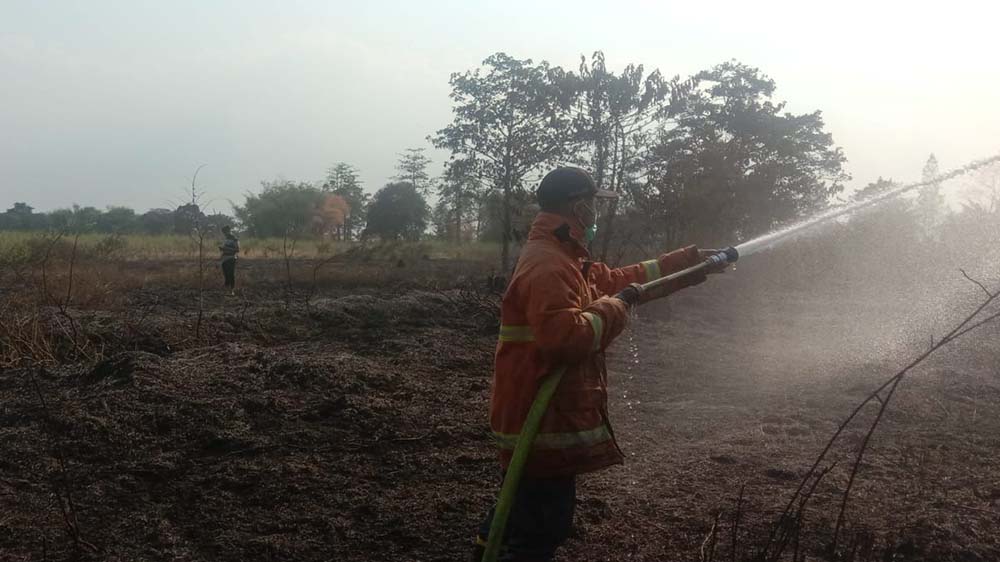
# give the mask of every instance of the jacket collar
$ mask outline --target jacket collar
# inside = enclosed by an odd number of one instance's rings
[[[562,216],[554,213],[540,212],[535,218],[528,236],[528,240],[547,240],[558,243],[571,257],[585,259],[591,257],[584,242],[584,233],[578,226],[572,225]]]

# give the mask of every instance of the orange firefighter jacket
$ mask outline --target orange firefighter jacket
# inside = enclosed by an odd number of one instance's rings
[[[580,230],[571,226],[559,215],[542,212],[535,219],[502,302],[500,335],[496,350],[491,402],[491,428],[499,445],[501,465],[505,470],[528,412],[545,375],[562,364],[568,366],[544,416],[524,473],[531,477],[550,477],[584,473],[622,463],[623,456],[613,436],[607,413],[607,376],[603,351],[627,325],[627,305],[612,296],[633,282],[644,283],[699,263],[697,248],[690,246],[635,265],[617,269],[590,261]],[[703,275],[675,282],[666,293],[705,280]]]

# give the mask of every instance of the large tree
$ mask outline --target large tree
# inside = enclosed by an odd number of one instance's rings
[[[941,191],[941,182],[937,179],[940,174],[938,162],[935,156],[931,154],[926,162],[922,172],[922,182],[926,184],[919,189],[915,207],[916,218],[921,228],[922,240],[926,242],[940,241],[941,228],[945,220],[946,208],[944,197]]]
[[[695,75],[696,85],[685,95],[683,112],[676,118],[676,126],[662,130],[647,160],[648,180],[639,203],[659,214],[655,230],[670,244],[687,239],[703,243],[726,243],[750,238],[826,205],[830,197],[841,191],[848,176],[842,167],[846,159],[825,130],[820,111],[799,115],[784,111],[784,103],[772,102],[775,82],[755,69],[736,62],[728,62]]]
[[[48,227],[48,217],[43,213],[34,213],[33,207],[23,202],[16,202],[13,206],[0,215],[0,230],[38,230]]]
[[[262,190],[259,194],[247,193],[244,205],[234,207],[235,214],[242,224],[245,231],[253,237],[273,237],[298,236],[307,232],[312,227],[314,214],[323,197],[322,191],[308,183],[282,180],[273,182],[262,182]]]
[[[206,228],[207,224],[205,219],[205,215],[196,202],[191,202],[179,206],[173,211],[174,225],[174,233],[181,235],[188,235]]]
[[[398,174],[392,178],[397,181],[410,183],[425,197],[430,194],[431,186],[431,179],[426,169],[432,160],[423,154],[424,148],[407,148],[404,154],[400,154],[396,166]]]
[[[482,222],[483,198],[483,185],[475,161],[463,159],[452,159],[446,165],[444,174],[439,186],[439,199],[435,209],[435,226],[439,237],[453,240],[459,243],[466,239],[478,237],[479,227]]]
[[[388,184],[377,192],[374,196],[368,210],[368,218],[365,235],[374,235],[386,240],[418,240],[426,229],[429,210],[426,201],[413,185],[407,182],[398,182]]]
[[[451,80],[454,120],[430,139],[436,147],[450,150],[455,158],[473,161],[486,179],[492,190],[501,194],[502,236],[501,266],[504,272],[509,270],[514,194],[524,190],[526,176],[557,160],[563,155],[572,134],[571,106],[573,99],[572,85],[564,70],[544,62],[535,65],[530,59],[520,60],[501,52],[486,58],[481,69],[452,74]]]
[[[574,124],[586,150],[578,162],[590,169],[599,188],[619,193],[621,203],[631,203],[630,192],[624,188],[635,184],[642,171],[642,163],[647,153],[653,131],[662,126],[683,106],[681,97],[690,87],[690,83],[676,77],[670,81],[665,80],[658,69],[646,74],[643,65],[629,64],[619,75],[607,69],[603,52],[597,50],[589,61],[583,55],[574,82],[577,93]],[[606,261],[610,241],[614,234],[615,219],[618,213],[619,199],[603,214],[598,243],[600,260]]]
[[[148,211],[138,218],[139,228],[141,232],[152,235],[162,235],[167,234],[173,230],[173,213],[170,209],[156,208]]]
[[[138,220],[135,212],[132,208],[117,206],[112,206],[98,216],[96,222],[96,230],[103,233],[126,234],[136,232],[138,228]]]
[[[342,229],[342,239],[350,240],[360,235],[364,228],[366,218],[365,214],[368,205],[369,195],[365,193],[356,168],[344,162],[339,162],[328,170],[326,179],[323,185],[323,190],[342,197],[347,206],[347,210]]]

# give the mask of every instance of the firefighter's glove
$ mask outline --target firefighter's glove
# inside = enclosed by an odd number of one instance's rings
[[[643,289],[641,285],[637,283],[632,283],[614,296],[623,301],[627,306],[631,307],[637,305],[641,300]]]

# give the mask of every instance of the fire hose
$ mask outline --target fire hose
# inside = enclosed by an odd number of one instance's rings
[[[482,562],[495,562],[499,554],[507,524],[524,468],[548,405],[567,367],[563,365],[554,369],[543,377],[538,391],[522,427],[503,481],[491,524]],[[672,281],[738,261],[739,253],[735,248],[729,247],[710,256],[698,264],[641,285],[642,293],[647,293]]]

